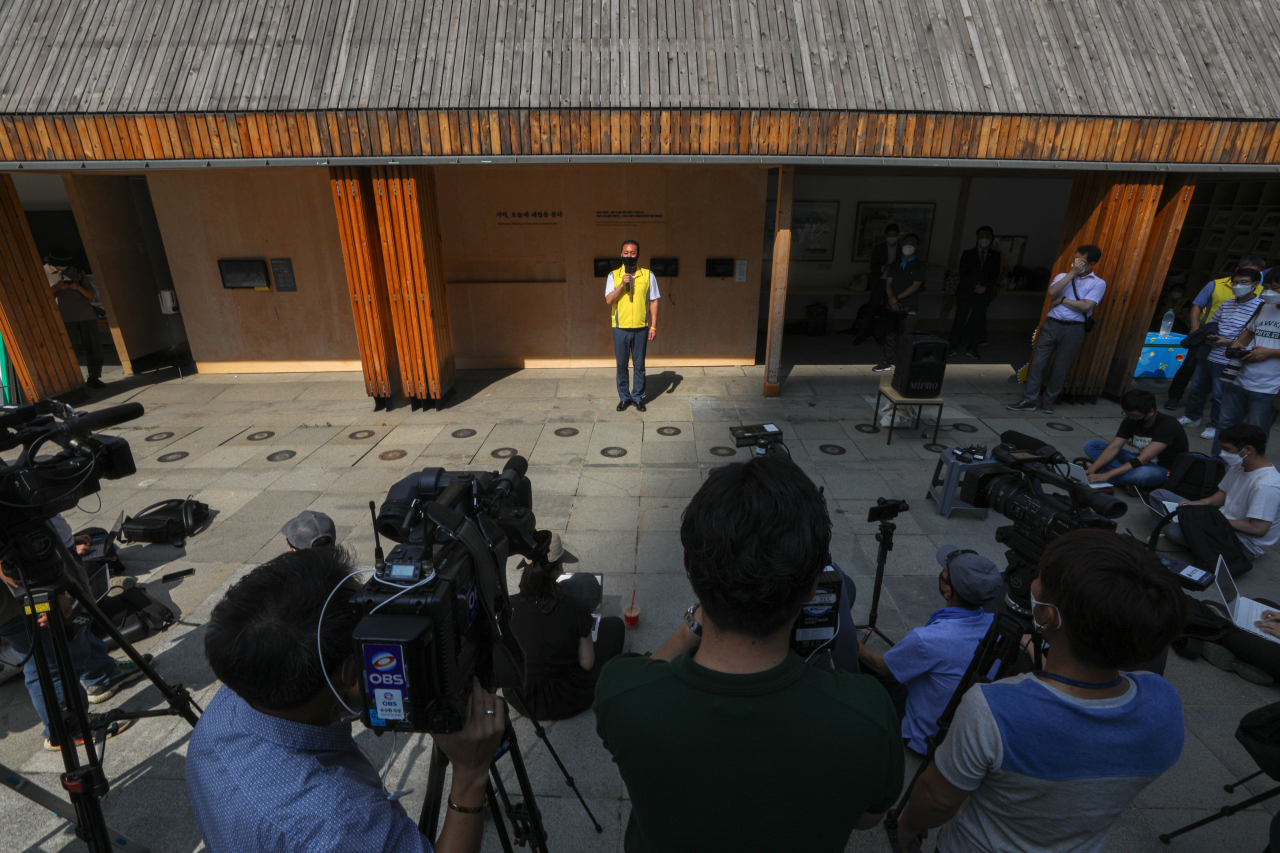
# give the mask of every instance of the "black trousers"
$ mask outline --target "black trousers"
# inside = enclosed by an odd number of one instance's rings
[[[88,378],[92,380],[100,378],[104,361],[98,323],[97,319],[65,323],[73,348],[85,359],[89,374]]]
[[[956,291],[955,317],[949,335],[949,344],[951,348],[967,347],[971,349],[987,342],[987,311],[996,294],[995,287],[988,287],[983,294],[977,294],[972,289]]]
[[[1178,400],[1183,397],[1194,375],[1198,361],[1191,358],[1189,352],[1182,362],[1171,381],[1167,394],[1169,400]]]

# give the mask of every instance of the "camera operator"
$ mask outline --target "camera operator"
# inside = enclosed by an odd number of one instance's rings
[[[601,618],[593,643],[594,617],[589,603],[556,581],[564,571],[564,562],[577,560],[565,550],[559,533],[550,533],[550,544],[545,558],[526,566],[520,580],[518,594],[512,597],[512,628],[526,655],[526,689],[518,696],[508,689],[507,698],[517,711],[540,720],[558,720],[575,716],[590,708],[595,695],[595,687],[603,665],[621,652],[625,637],[625,628],[620,617]],[[592,586],[598,589],[595,578],[588,576]]]
[[[186,763],[187,788],[201,835],[211,851],[316,851],[329,850],[430,851],[434,849],[399,803],[383,790],[377,770],[355,745],[344,705],[359,707],[359,677],[352,632],[360,616],[347,602],[358,589],[347,552],[334,548],[309,548],[284,554],[254,569],[233,585],[212,611],[205,638],[206,657],[223,686],[209,704],[191,738]],[[465,728],[456,734],[432,736],[453,764],[449,808],[435,850],[479,851],[485,819],[487,773],[506,724],[503,702],[475,684]]]
[[[713,469],[684,512],[681,533],[686,573],[699,600],[686,614],[686,622],[650,657],[624,653],[605,667],[596,690],[597,730],[626,783],[633,804],[624,843],[626,851],[767,850],[843,851],[853,829],[875,827],[901,790],[904,755],[891,700],[872,677],[814,668],[789,649],[790,632],[803,604],[814,595],[822,569],[830,563],[831,523],[821,492],[790,459],[769,455]]]
[[[1179,759],[1184,737],[1181,702],[1176,690],[1160,676],[1143,672],[1122,674],[1119,670],[1156,657],[1182,630],[1186,617],[1185,599],[1174,576],[1140,541],[1107,531],[1089,529],[1070,532],[1049,543],[1039,563],[1039,576],[1030,586],[1033,620],[1050,647],[1043,670],[971,687],[959,705],[948,736],[935,753],[935,764],[921,775],[899,822],[898,835],[903,851],[920,851],[924,831],[950,821],[938,837],[938,848],[947,851],[1098,851],[1103,847],[1108,830],[1134,797]]]
[[[1178,457],[1188,451],[1188,441],[1184,428],[1176,418],[1158,411],[1155,395],[1147,391],[1134,389],[1121,396],[1121,407],[1124,417],[1113,440],[1108,443],[1098,439],[1086,440],[1083,450],[1092,462],[1084,470],[1090,483],[1106,483],[1133,487],[1152,488],[1165,482]],[[1124,447],[1126,443],[1131,443],[1140,451],[1135,454]]]
[[[132,661],[118,662],[109,655],[107,645],[85,625],[68,640],[68,647],[82,694],[90,703],[97,704],[109,699],[125,686],[140,679],[144,673]],[[50,739],[49,721],[34,655],[28,656],[33,647],[22,603],[15,595],[0,591],[0,636],[10,643],[18,654],[27,658],[24,667],[24,680],[44,729],[43,734],[44,748],[49,751],[58,751],[61,746]],[[71,553],[82,554],[89,550],[89,536],[73,537],[70,525],[59,515],[52,518],[49,523]],[[73,565],[71,577],[85,590],[89,590],[89,582],[83,566],[76,560]],[[0,577],[11,589],[21,585],[17,573],[0,563]],[[66,704],[64,689],[55,664],[51,668],[59,706]],[[73,614],[73,602],[63,593],[59,602],[63,617],[69,619]],[[52,644],[45,638],[43,644],[46,656],[52,665],[54,654]],[[40,615],[37,622],[40,627],[47,626],[47,616]],[[128,726],[121,725],[106,731],[113,735]],[[76,733],[76,743],[83,743],[83,733]]]
[[[927,739],[938,732],[937,722],[967,670],[976,649],[992,624],[994,616],[982,607],[1004,593],[1004,580],[995,564],[973,551],[944,546],[937,553],[937,561],[942,566],[938,590],[946,606],[932,614],[925,626],[912,630],[882,656],[859,643],[859,662],[879,678],[893,699],[901,721],[901,733],[909,749],[921,755],[928,753]]]

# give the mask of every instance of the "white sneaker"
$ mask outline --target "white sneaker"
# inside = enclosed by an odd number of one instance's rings
[[[1216,428],[1210,424],[1205,430],[1200,433],[1200,437],[1206,439],[1213,439],[1216,435]]]
[[[1178,417],[1178,422],[1185,426],[1197,426],[1201,423],[1199,418],[1193,420],[1185,416]]]

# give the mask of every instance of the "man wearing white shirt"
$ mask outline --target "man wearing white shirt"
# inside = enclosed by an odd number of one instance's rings
[[[1241,359],[1243,363],[1235,383],[1224,386],[1219,427],[1224,430],[1239,423],[1247,423],[1259,427],[1264,433],[1269,433],[1277,415],[1273,403],[1280,390],[1280,268],[1269,270],[1265,278],[1260,298],[1263,303],[1230,346],[1243,348],[1254,345]],[[1219,455],[1220,445],[1215,436],[1212,455]]]
[[[1041,410],[1047,414],[1053,414],[1053,405],[1059,397],[1068,371],[1085,337],[1085,324],[1105,293],[1106,283],[1092,272],[1102,254],[1097,246],[1086,244],[1077,248],[1070,273],[1061,273],[1047,289],[1052,303],[1046,319],[1037,332],[1033,357],[1023,400],[1006,406],[1010,411],[1034,411],[1042,394]]]
[[[610,273],[606,280],[606,304],[610,307],[617,369],[617,385],[620,398],[617,411],[623,411],[632,403],[641,413],[647,410],[644,402],[645,366],[645,355],[647,343],[655,338],[659,293],[657,280],[650,270],[637,266],[639,243],[628,239],[621,246],[622,265]],[[634,365],[634,380],[629,389],[628,360]]]

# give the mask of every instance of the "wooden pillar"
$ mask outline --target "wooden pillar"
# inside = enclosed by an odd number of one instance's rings
[[[780,165],[778,173],[775,233],[773,252],[769,317],[765,357],[766,371],[763,393],[765,397],[777,397],[780,392],[780,365],[787,292],[791,238],[791,221],[794,167]]]
[[[377,213],[369,170],[362,167],[336,167],[329,170],[342,247],[367,394],[384,406],[391,396],[397,369],[393,348],[393,336]]]
[[[37,401],[83,387],[84,379],[41,262],[12,178],[6,174],[0,174],[0,330],[23,392],[30,401]]]
[[[1148,172],[1083,172],[1076,175],[1061,236],[1059,255],[1052,271],[1054,275],[1068,270],[1077,247],[1084,244],[1096,244],[1103,253],[1094,272],[1107,283],[1106,293],[1094,313],[1096,327],[1086,338],[1067,376],[1063,392],[1068,397],[1094,399],[1103,391],[1121,340],[1135,314],[1146,308],[1139,295],[1142,267],[1164,182],[1163,174]],[[1042,321],[1048,311],[1049,299],[1047,293],[1042,308]]]
[[[1107,377],[1104,393],[1118,397],[1128,390],[1154,312],[1164,285],[1165,278],[1194,192],[1195,176],[1183,174],[1170,174],[1165,177],[1154,219],[1146,244],[1132,298],[1127,323],[1122,329]]]
[[[456,370],[445,288],[443,258],[433,171],[429,167],[381,166],[373,168],[373,186],[391,318],[404,395],[414,401],[441,400],[453,387]]]

